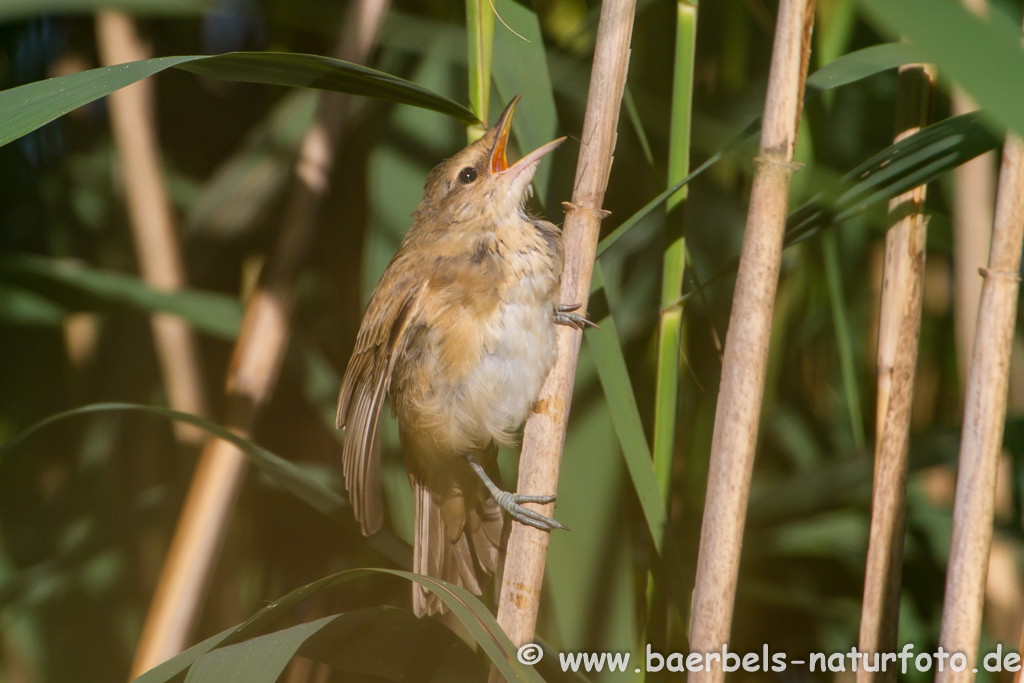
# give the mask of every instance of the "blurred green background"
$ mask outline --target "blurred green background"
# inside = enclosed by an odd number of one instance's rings
[[[856,642],[870,512],[874,400],[874,353],[885,209],[879,202],[784,252],[731,650],[846,651]],[[96,413],[49,426],[0,458],[0,682],[123,681],[199,449],[179,444],[168,421],[139,413]],[[97,100],[0,148],[0,443],[55,412],[103,401],[167,405],[147,314],[157,307],[140,281],[106,100]],[[281,377],[252,439],[340,492],[340,436],[333,428],[334,400],[368,296],[406,230],[430,168],[465,145],[465,127],[442,114],[360,97],[353,101],[308,260],[301,270],[292,344]],[[190,288],[217,295],[178,301],[178,313],[207,323],[199,335],[204,391],[217,407],[240,311],[279,228],[300,141],[313,116],[318,91],[214,80],[171,69],[152,78],[164,177],[178,222]],[[583,345],[555,515],[574,531],[552,534],[538,633],[557,651],[637,651],[646,625],[650,536],[594,364],[595,345]],[[954,312],[952,174],[930,185],[927,272],[913,429],[900,638],[921,652],[937,646],[961,405]],[[349,524],[335,524],[255,470],[246,481],[201,619],[197,641],[242,621],[274,598],[337,570],[390,564]],[[498,13],[530,43],[496,23],[491,112],[521,91],[520,113],[539,136],[570,136],[540,175],[533,210],[560,224],[571,193],[599,7],[589,0],[503,1]],[[114,4],[135,15],[154,56],[222,53],[239,50],[332,54],[348,5],[324,0],[217,0],[209,3],[139,0]],[[691,167],[724,148],[762,111],[777,6],[773,0],[707,0],[698,11]],[[639,0],[626,97],[606,202],[609,232],[666,188],[676,4],[665,0]],[[721,360],[715,340],[725,336],[733,283],[725,276],[685,301],[670,517],[686,589],[692,586]],[[835,188],[843,175],[892,143],[897,73],[891,68],[808,102],[801,128],[791,207]],[[659,207],[602,257],[605,290],[591,305],[598,319],[610,311],[648,439],[652,428],[665,212]],[[369,65],[464,103],[468,102],[465,6],[433,0],[397,0],[388,12]],[[99,66],[92,1],[0,2],[0,89]],[[1024,486],[1024,364],[1014,363],[1001,488],[982,648],[1016,648],[1024,612],[1022,497]],[[688,292],[730,264],[739,251],[756,146],[748,140],[691,183],[685,207]],[[891,40],[849,0],[819,0],[810,71],[856,50]],[[314,597],[289,616],[292,624],[381,603],[408,608],[408,583],[378,577]],[[410,498],[393,425],[385,425],[384,474],[391,530],[406,541],[412,537]],[[663,651],[685,650],[685,625],[672,608]],[[997,0],[989,11],[1018,24],[1019,4]],[[934,121],[950,116],[948,88],[938,93]],[[515,481],[515,451],[501,461],[507,484]],[[622,674],[586,674],[591,680],[623,680]]]

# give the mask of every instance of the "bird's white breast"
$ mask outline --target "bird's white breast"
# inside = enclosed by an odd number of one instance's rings
[[[494,440],[505,445],[514,442],[515,434],[539,396],[541,385],[555,359],[554,311],[558,280],[550,265],[551,255],[544,251],[528,249],[502,254],[513,274],[500,304],[481,329],[484,336],[483,351],[480,361],[464,379],[461,390],[456,393],[459,404],[457,412],[466,417],[464,424],[480,443]]]
[[[555,358],[555,340],[552,302],[531,301],[528,297],[511,297],[508,302],[499,307],[491,332],[492,337],[487,345],[489,349],[465,382],[466,411],[475,415],[475,421],[480,427],[477,436],[491,438],[501,443],[510,443],[514,438],[513,434],[525,420],[540,391],[541,385]]]

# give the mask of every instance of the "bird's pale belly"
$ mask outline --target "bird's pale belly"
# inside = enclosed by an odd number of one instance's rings
[[[399,418],[408,431],[415,431],[433,443],[429,456],[444,461],[486,448],[489,443],[513,444],[518,431],[538,397],[542,383],[555,360],[554,300],[556,283],[552,279],[540,288],[534,278],[527,277],[508,290],[502,300],[484,320],[477,318],[467,325],[447,327],[447,335],[436,329],[413,362],[417,367],[412,372],[419,374],[428,390],[400,401]],[[470,352],[454,363],[450,361],[459,354],[447,353],[453,346]]]
[[[476,425],[475,439],[485,442],[491,440],[507,445],[515,442],[515,432],[525,420],[540,392],[541,385],[555,359],[555,337],[552,304],[540,305],[534,303],[510,303],[504,305],[497,316],[480,362],[463,381],[458,410],[469,416],[468,425]]]

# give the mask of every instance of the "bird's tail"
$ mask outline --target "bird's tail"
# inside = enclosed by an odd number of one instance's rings
[[[481,584],[497,570],[503,525],[503,512],[482,486],[471,486],[469,491],[456,491],[452,494],[443,496],[431,491],[423,481],[414,479],[412,483],[415,502],[414,572],[459,585],[477,595],[481,594]],[[413,605],[416,616],[444,613],[446,608],[437,595],[415,582],[413,588]]]

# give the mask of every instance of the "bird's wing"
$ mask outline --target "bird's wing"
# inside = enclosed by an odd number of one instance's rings
[[[365,536],[377,532],[382,524],[379,451],[379,423],[384,398],[388,392],[395,361],[404,349],[423,303],[423,292],[427,285],[427,280],[410,280],[399,283],[390,282],[387,273],[373,296],[365,314],[353,354],[345,374],[339,400],[336,426],[346,431],[343,447],[343,470],[350,501]]]

